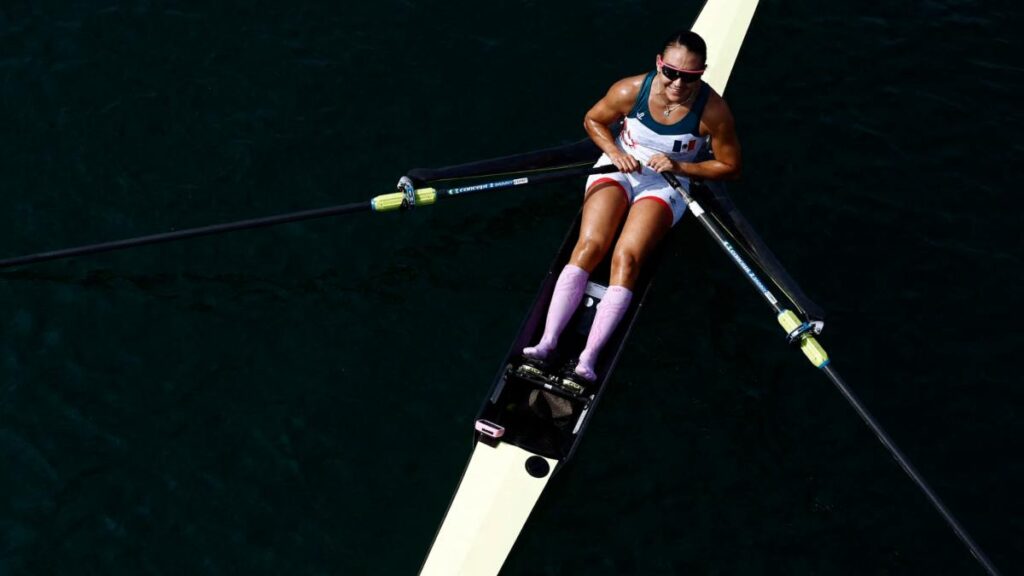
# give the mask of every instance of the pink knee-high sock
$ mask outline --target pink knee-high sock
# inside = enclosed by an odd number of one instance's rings
[[[529,358],[537,360],[546,360],[557,345],[558,339],[577,308],[584,293],[589,273],[575,265],[569,264],[564,267],[557,280],[554,289],[548,311],[543,335],[540,341],[536,346],[524,348],[523,354]]]
[[[599,304],[590,330],[585,348],[581,354],[575,370],[576,374],[589,381],[596,381],[595,365],[601,350],[623,317],[632,299],[632,291],[622,286],[610,286]]]

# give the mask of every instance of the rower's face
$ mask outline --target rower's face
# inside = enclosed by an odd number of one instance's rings
[[[704,62],[700,55],[689,51],[686,47],[674,46],[667,49],[662,56],[662,60],[666,65],[679,70],[699,70],[704,68]],[[689,94],[689,89],[699,82],[699,78],[688,84],[681,78],[670,80],[659,70],[659,75],[665,86],[666,94],[671,101]]]

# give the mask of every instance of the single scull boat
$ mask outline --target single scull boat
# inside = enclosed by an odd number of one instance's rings
[[[579,232],[580,219],[578,215],[556,256],[529,313],[502,364],[474,425],[474,450],[422,568],[420,576],[484,576],[498,573],[552,475],[571,458],[610,380],[610,376],[651,285],[652,274],[660,254],[650,259],[633,290],[635,297],[596,367],[597,382],[584,388],[572,380],[523,362],[520,353],[523,347],[538,341],[558,272],[567,264]],[[714,62],[705,75],[705,81],[722,94],[757,6],[757,0],[708,0],[692,28],[704,38]],[[574,357],[583,347],[597,305],[607,288],[609,269],[607,261],[591,274],[583,302],[558,343],[563,357]]]

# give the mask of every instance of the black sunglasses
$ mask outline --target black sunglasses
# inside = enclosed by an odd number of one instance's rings
[[[682,82],[687,84],[692,83],[700,79],[706,69],[696,70],[683,70],[674,68],[663,62],[659,55],[658,60],[661,72],[671,83],[678,79],[682,79]]]

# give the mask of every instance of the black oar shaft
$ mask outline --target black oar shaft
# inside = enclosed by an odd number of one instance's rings
[[[967,547],[972,554],[990,575],[997,576],[999,573],[987,556],[973,540],[964,528],[953,515],[891,438],[848,387],[835,370],[830,366],[825,366],[822,370],[889,452],[899,465],[924,494],[958,537]]]
[[[468,194],[543,183],[580,175],[604,174],[619,171],[615,165],[605,165],[597,167],[586,166],[569,168],[514,177],[510,177],[504,180],[492,181],[466,186],[439,190],[438,194],[442,197],[456,197]]]
[[[733,262],[744,274],[751,283],[760,293],[776,314],[782,313],[783,309],[778,305],[778,300],[746,261],[732,245],[716,223],[705,213],[702,208],[680,183],[673,173],[667,172],[662,174],[665,180],[677,191],[681,194],[691,212],[710,235],[719,247],[723,249]]]
[[[235,231],[264,227],[358,212],[368,211],[372,209],[370,201],[355,203],[273,216],[194,228],[127,239],[94,244],[0,260],[0,269],[52,260],[119,250],[134,247],[187,239]]]
[[[985,554],[946,507],[880,425],[868,412],[827,361],[827,357],[823,357],[824,361],[817,365],[835,385],[847,401],[878,438],[905,472],[925,495],[933,506],[947,522],[953,531],[987,572],[993,576],[999,576],[999,573]],[[665,180],[682,195],[688,206],[716,242],[745,274],[751,282],[762,294],[777,315],[783,311],[774,297],[757,274],[744,259],[731,245],[715,223],[704,213],[702,208],[671,173],[663,173]]]
[[[207,226],[45,252],[0,260],[0,269],[66,258],[114,251],[129,248],[243,230],[366,211],[389,211],[409,207],[401,192],[379,196],[367,201],[273,216]],[[451,198],[475,192],[492,191],[552,181],[576,176],[614,172],[618,169],[613,165],[596,167],[579,166],[507,177],[503,179],[466,186],[436,190],[426,188],[416,193],[428,192],[431,197]]]

